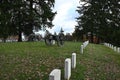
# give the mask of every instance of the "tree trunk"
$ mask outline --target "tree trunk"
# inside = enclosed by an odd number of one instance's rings
[[[18,42],[22,42],[22,30],[21,23],[20,20],[18,24],[19,24],[18,28],[19,26],[18,35]],[[20,10],[18,16],[19,18],[20,16]]]
[[[91,43],[93,43],[93,33],[91,33]]]
[[[19,31],[18,38],[18,42],[22,42],[22,33],[23,32]]]
[[[100,37],[98,37],[97,42],[98,45],[100,42]]]
[[[33,21],[34,23],[33,18],[33,0],[30,0],[30,21],[29,25],[30,29],[29,34],[32,34],[33,33],[32,29],[33,31],[33,23],[34,25]]]
[[[3,38],[3,42],[6,43],[6,38]]]

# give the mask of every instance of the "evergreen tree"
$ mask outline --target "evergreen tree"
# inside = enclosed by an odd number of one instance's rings
[[[4,43],[5,42],[7,37],[12,34],[11,30],[12,32],[12,28],[10,28],[11,24],[11,18],[12,12],[11,14],[12,5],[11,5],[9,0],[0,0],[0,38],[3,38]]]
[[[0,17],[4,16],[2,14],[4,8],[9,7],[6,9],[12,8],[9,11],[10,15],[9,17],[11,18],[5,18],[8,19],[4,21],[1,17],[0,23],[2,22],[6,23],[8,21],[11,23],[6,26],[9,27],[9,31],[13,33],[11,34],[19,35],[19,37],[18,41],[22,42],[20,41],[22,41],[21,35],[23,31],[26,35],[32,34],[30,33],[33,33],[33,29],[36,30],[38,30],[42,28],[51,27],[53,26],[52,21],[53,20],[56,13],[57,12],[52,12],[52,7],[54,7],[54,2],[56,1],[52,0],[1,0],[0,5]],[[2,30],[1,34],[2,36],[3,34],[4,31],[6,34],[5,30],[3,30],[1,29],[2,27],[1,25],[0,27],[1,27],[0,29]],[[8,15],[7,11],[5,14],[3,13],[4,15],[8,16]],[[8,31],[6,30],[7,31],[8,35],[10,35]],[[4,23],[3,26],[4,24],[4,28],[6,28]]]
[[[89,31],[91,34],[91,39],[93,43],[93,35],[97,36],[98,38],[103,40],[107,42],[109,42],[113,44],[119,44],[120,46],[119,38],[120,37],[115,35],[120,35],[118,32],[120,29],[120,4],[119,0],[101,0],[103,1],[99,0],[83,0],[81,1],[85,2],[83,6],[82,7],[78,7],[77,11],[80,15],[77,19],[77,21],[80,27],[83,27],[83,29],[86,35]]]
[[[78,26],[77,27],[76,25],[75,30],[72,34],[73,37],[75,41],[79,41],[83,39],[83,29]]]

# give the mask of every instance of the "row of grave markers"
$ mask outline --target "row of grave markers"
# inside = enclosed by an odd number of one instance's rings
[[[69,80],[71,76],[71,68],[74,69],[75,69],[76,65],[76,53],[72,53],[72,58],[67,58],[65,59],[64,72],[64,76],[65,80]],[[59,69],[54,69],[49,75],[49,80],[61,80],[61,70]],[[81,45],[80,52],[81,53],[83,54],[83,49],[85,49],[85,48],[89,43],[89,41],[86,41]]]
[[[65,80],[69,80],[71,76],[71,68],[74,69],[75,69],[76,65],[76,53],[72,53],[72,58],[73,59],[69,58],[65,59],[64,73],[64,76]],[[49,80],[61,80],[61,70],[59,69],[55,69],[50,73],[49,78]],[[120,47],[117,47],[113,45],[108,43],[104,43],[104,45],[114,50],[114,51],[118,51],[116,52],[120,53]],[[81,53],[83,54],[83,51],[85,48],[89,43],[89,41],[86,41],[81,45],[80,52]],[[71,61],[72,60],[72,63]]]
[[[85,48],[89,43],[89,41],[85,41],[81,46],[80,48],[80,52],[82,55]]]
[[[120,53],[120,47],[117,47],[109,43],[104,43],[104,45],[112,49],[116,52]]]
[[[76,53],[72,53],[72,59],[70,58],[66,58],[65,61],[64,72],[64,76],[65,80],[69,80],[71,76],[71,68],[74,69],[75,69],[76,65]],[[61,70],[59,69],[54,69],[49,75],[49,80],[61,80]]]

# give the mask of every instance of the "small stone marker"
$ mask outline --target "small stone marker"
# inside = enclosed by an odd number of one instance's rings
[[[59,69],[54,69],[50,74],[49,76],[49,80],[61,80],[61,70]]]
[[[72,68],[75,68],[76,66],[76,53],[73,53],[72,56]]]
[[[52,45],[55,45],[55,40],[51,40]]]
[[[112,44],[112,49],[114,49],[114,46]]]
[[[85,47],[85,43],[81,44],[83,45],[83,50]]]
[[[119,48],[119,54],[120,52],[120,46]]]
[[[117,51],[117,49],[115,45],[114,47],[114,51]]]
[[[65,80],[69,80],[71,75],[71,59],[69,58],[68,57],[65,61],[65,73],[64,74]]]
[[[80,52],[81,53],[83,54],[83,45],[81,45]]]
[[[119,54],[120,52],[120,48],[118,46],[117,51]]]
[[[110,44],[108,42],[108,47],[110,47]]]
[[[89,43],[89,41],[85,41],[84,43],[83,41],[83,50]]]
[[[110,48],[112,48],[112,45],[110,43]]]

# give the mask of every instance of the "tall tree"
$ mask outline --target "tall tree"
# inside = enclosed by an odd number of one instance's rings
[[[23,16],[23,19],[21,19],[22,21],[22,27],[20,24],[19,33],[19,41],[21,41],[21,33],[23,32],[27,35],[31,34],[32,32],[33,34],[33,29],[36,30],[47,27],[52,27],[53,25],[52,26],[52,21],[56,13],[52,12],[51,6],[52,8],[54,5],[54,0],[26,0],[25,2],[24,0],[25,6],[22,6],[22,9],[21,7],[19,8],[23,11],[20,11],[22,16]],[[24,13],[25,12],[27,13]]]
[[[16,34],[20,36],[19,37],[18,41],[22,42],[20,41],[22,41],[21,35],[23,31],[26,35],[32,34],[30,33],[33,33],[33,29],[36,30],[38,30],[42,28],[51,27],[53,26],[52,21],[53,20],[56,13],[57,12],[52,12],[52,7],[54,7],[54,2],[56,1],[52,0],[1,0],[0,5],[1,3],[0,8],[1,14],[0,16],[2,16],[3,9],[1,8],[5,8],[9,5],[5,3],[5,1],[9,2],[10,5],[11,3],[11,9],[9,13],[10,13],[10,18],[11,19],[7,18],[6,17],[7,21],[3,21],[3,20],[2,18],[0,21],[1,24],[2,20],[5,24],[8,21],[10,21],[11,25],[12,26],[8,25],[6,26],[10,28],[8,29],[12,29],[12,34]],[[6,11],[5,15],[8,15]],[[4,23],[3,25],[5,25]],[[1,6],[2,5],[4,6]],[[9,7],[8,8],[9,10]],[[3,31],[4,33],[4,30]]]
[[[88,32],[91,32],[91,39],[93,42],[93,35],[94,35],[101,39],[105,41],[110,42],[114,44],[114,43],[116,44],[115,38],[119,41],[118,37],[115,37],[115,35],[119,34],[118,31],[119,29],[120,31],[120,1],[118,0],[101,0],[103,1],[99,0],[83,0],[81,1],[85,2],[83,6],[82,7],[78,7],[77,11],[80,15],[77,19],[77,21],[80,27],[83,27],[83,29],[87,35]],[[120,41],[119,44],[120,46]]]
[[[9,0],[1,0],[0,3],[0,38],[3,38],[4,43],[6,39],[10,34],[11,36],[12,32],[9,30],[12,30],[12,28],[10,28],[11,24],[11,14],[12,16],[11,12],[11,8],[12,8]]]
[[[77,26],[76,25],[75,30],[72,34],[73,37],[75,41],[79,41],[83,39],[83,29],[81,27]]]

